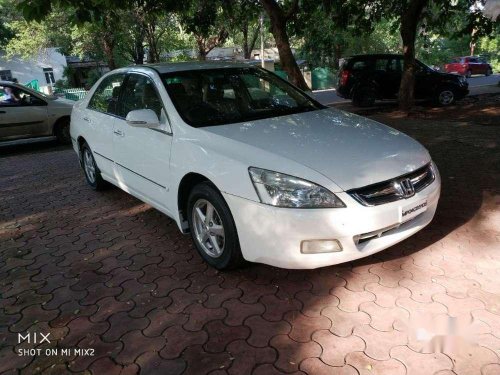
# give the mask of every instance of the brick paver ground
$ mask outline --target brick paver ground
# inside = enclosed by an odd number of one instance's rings
[[[172,220],[116,188],[97,194],[87,187],[72,150],[62,149],[40,153],[23,152],[0,159],[0,373],[31,373],[154,374],[275,374],[279,373],[338,374],[484,374],[500,374],[500,162],[498,126],[486,126],[464,122],[453,123],[383,118],[427,145],[443,176],[442,198],[435,220],[425,230],[390,249],[357,262],[311,271],[292,271],[254,264],[236,272],[220,273],[206,266],[195,252],[189,238],[180,234]],[[93,355],[46,356],[45,348],[94,348]],[[18,344],[18,333],[49,332],[50,343]],[[17,356],[18,349],[43,348],[41,356]],[[455,338],[442,336],[455,331]]]

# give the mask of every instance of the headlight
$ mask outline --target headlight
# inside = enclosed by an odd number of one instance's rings
[[[321,186],[299,178],[277,172],[251,167],[249,167],[249,173],[252,181],[258,195],[262,203],[278,207],[299,208],[337,208],[346,207],[344,203],[334,194]]]

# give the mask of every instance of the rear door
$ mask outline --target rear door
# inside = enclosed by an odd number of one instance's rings
[[[114,123],[113,138],[115,161],[115,174],[122,188],[141,198],[145,198],[156,206],[168,213],[169,211],[166,205],[170,181],[170,156],[172,141],[172,135],[169,120],[164,106],[154,81],[150,76],[140,73],[132,73],[127,76],[119,102],[118,115]],[[141,128],[128,125],[125,119],[129,112],[137,109],[152,109],[157,115],[160,121],[160,127],[156,129]]]
[[[0,141],[19,139],[50,135],[51,132],[48,126],[47,106],[47,102],[29,93],[14,86],[4,85],[0,87]]]
[[[387,98],[398,98],[399,89],[401,81],[402,73],[402,65],[403,63],[400,57],[395,56],[387,59],[386,71],[385,76],[385,83],[381,84],[386,87]]]
[[[113,139],[113,124],[117,118],[116,105],[125,76],[122,72],[105,77],[98,86],[90,100],[82,119],[86,123],[85,127],[87,130],[84,135],[93,153],[97,164],[102,173],[106,175],[110,178],[114,179],[114,170]]]
[[[471,72],[473,74],[480,74],[482,73],[481,69],[481,65],[477,58],[475,57],[471,57],[469,58],[468,59],[468,68]]]

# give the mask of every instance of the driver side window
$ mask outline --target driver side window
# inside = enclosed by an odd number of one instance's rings
[[[119,94],[120,94],[120,88],[123,82],[124,74],[116,74],[109,76],[102,81],[95,91],[88,105],[88,108],[104,113],[116,115],[116,106]]]
[[[0,86],[0,106],[4,107],[21,106],[41,106],[46,105],[46,102],[30,93],[26,91],[22,90],[15,86],[5,85],[7,86]]]

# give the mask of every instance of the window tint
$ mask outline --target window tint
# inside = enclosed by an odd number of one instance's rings
[[[0,106],[31,106],[46,105],[45,101],[42,100],[28,92],[20,89],[14,86],[0,86]]]
[[[387,68],[387,69],[389,72],[398,73],[402,72],[402,60],[398,58],[394,58],[390,60],[389,61]]]
[[[165,86],[174,105],[181,116],[187,123],[195,127],[211,126],[255,120],[315,110],[323,107],[306,96],[292,86],[274,75],[262,69],[248,68],[228,68],[226,69],[216,69],[187,71],[163,74],[162,78]]]
[[[354,61],[352,64],[351,70],[354,71],[360,71],[368,69],[369,65],[369,61],[365,60],[357,60],[359,61]]]
[[[129,112],[133,110],[144,109],[152,109],[157,115],[161,122],[163,122],[166,116],[163,110],[162,102],[155,88],[155,86],[152,80],[145,76],[140,74],[130,74],[127,78],[123,87],[118,110],[118,115],[125,118]]]
[[[386,59],[377,59],[375,62],[375,70],[377,71],[384,72],[387,70],[388,60]]]
[[[478,62],[477,58],[469,58],[469,63],[477,63]]]
[[[89,103],[88,108],[93,109],[100,112],[112,114],[116,114],[116,105],[120,92],[120,88],[122,84],[124,78],[124,74],[114,74],[104,79],[99,85]]]

